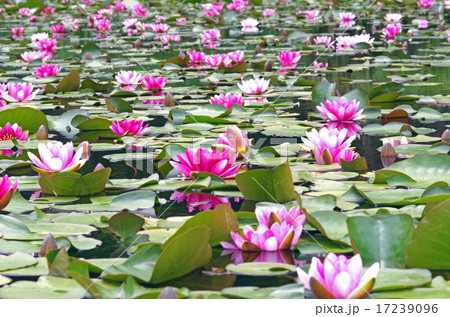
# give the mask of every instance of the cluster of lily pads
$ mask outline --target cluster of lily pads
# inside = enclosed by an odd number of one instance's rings
[[[450,180],[449,79],[450,56],[449,1],[328,1],[240,0],[213,2],[191,0],[175,1],[12,0],[1,5],[0,116],[0,298],[450,298],[450,246]]]

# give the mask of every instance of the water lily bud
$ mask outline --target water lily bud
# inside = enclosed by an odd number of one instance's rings
[[[85,54],[85,59],[88,60],[92,60],[93,59],[91,55],[88,53]]]
[[[178,55],[178,56],[180,59],[184,59],[186,56],[183,51],[180,51]]]
[[[268,59],[265,64],[264,67],[264,71],[272,71],[273,64],[271,59]]]
[[[100,163],[98,163],[94,169],[94,173],[95,172],[99,170],[105,169],[105,167]]]
[[[47,128],[43,125],[41,125],[38,130],[36,136],[37,139],[40,140],[47,140],[48,138],[48,132]]]
[[[168,286],[167,286],[164,288],[163,289],[158,297],[158,299],[179,299],[178,295],[176,293],[172,287]]]
[[[257,45],[255,48],[255,52],[254,50],[255,55],[260,54],[258,53],[262,53],[262,49],[260,45]]]
[[[328,148],[325,148],[322,152],[322,153],[321,157],[323,164],[328,165],[333,164],[333,158]]]
[[[134,44],[134,48],[139,49],[141,48],[142,44],[143,43],[139,40],[141,39],[137,39]]]
[[[305,45],[307,46],[310,46],[312,44],[310,39],[308,39],[305,41]]]
[[[415,33],[411,30],[408,30],[407,33],[408,36],[412,37],[414,34]]]
[[[165,96],[164,101],[164,105],[167,106],[175,106],[175,100],[173,96],[169,91]]]
[[[212,148],[223,152],[228,149],[229,151],[229,158],[233,157],[237,152],[240,157],[247,159],[245,155],[249,148],[251,142],[243,131],[239,127],[235,126],[232,126],[227,128],[226,132],[219,135],[217,142],[218,144],[212,146]]]
[[[78,39],[74,39],[72,42],[73,46],[75,47],[79,47],[80,45],[80,43]]]
[[[373,34],[375,34],[377,31],[377,29],[375,25],[372,25],[371,32]]]
[[[441,139],[443,142],[450,143],[450,129],[446,129],[443,133],[441,137]]]
[[[80,143],[76,150],[77,152],[81,147],[83,150],[83,152],[81,158],[83,160],[88,160],[90,156],[90,145],[88,141],[82,141],[84,142]]]
[[[51,233],[48,233],[45,237],[41,246],[39,254],[42,257],[46,256],[50,251],[58,249],[58,247],[56,241],[54,237]]]
[[[283,38],[287,38],[288,33],[287,32],[286,30],[282,30],[281,34]]]
[[[385,142],[382,148],[381,155],[383,157],[394,157],[396,156],[396,152],[393,145],[389,142]]]

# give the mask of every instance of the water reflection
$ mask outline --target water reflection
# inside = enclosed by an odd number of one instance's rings
[[[343,129],[347,129],[346,139],[352,136],[356,136],[359,140],[360,136],[357,132],[362,128],[357,123],[350,121],[341,121],[343,122],[337,121],[328,121],[327,123],[327,127],[328,129],[332,129],[336,128],[340,131]]]
[[[221,256],[231,255],[231,261],[236,265],[243,263],[250,262],[261,262],[278,263],[282,263],[294,265],[299,267],[304,265],[308,262],[304,261],[300,261],[295,258],[293,251],[289,250],[268,251],[254,252],[250,252],[239,250],[226,249],[222,252]]]
[[[226,197],[219,197],[207,194],[199,193],[184,193],[176,191],[170,197],[171,200],[176,200],[179,204],[185,200],[188,208],[188,211],[191,212],[195,210],[200,211],[210,210],[221,204],[226,204],[231,207],[230,199]],[[239,198],[235,197],[234,200],[235,202],[239,201]]]

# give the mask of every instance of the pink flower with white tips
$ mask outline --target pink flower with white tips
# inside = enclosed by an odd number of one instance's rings
[[[18,140],[27,141],[28,139],[28,135],[29,131],[28,130],[22,131],[22,128],[16,123],[15,122],[12,126],[8,121],[4,127],[0,127],[0,141],[10,140],[14,139]]]
[[[179,17],[181,18],[176,18],[176,25],[183,26],[187,25],[186,24],[187,19],[184,17]]]
[[[320,103],[320,106],[317,107],[317,110],[329,120],[332,121],[349,121],[360,120],[365,117],[361,115],[363,108],[359,112],[358,110],[360,103],[355,100],[348,101],[343,98],[342,99],[326,100],[325,103]]]
[[[23,17],[27,17],[31,15],[31,10],[28,8],[20,8],[19,10],[19,14]]]
[[[211,17],[221,15],[221,13],[223,9],[224,3],[222,2],[212,2],[214,3],[209,3],[201,4],[203,11],[204,9],[204,14]]]
[[[342,12],[339,14],[340,26],[340,27],[345,28],[351,27],[355,25],[357,23],[353,20],[357,17],[351,12]]]
[[[417,3],[419,7],[426,8],[432,8],[434,4],[434,0],[418,0]]]
[[[169,29],[169,25],[162,23],[150,23],[145,26],[147,27],[153,31],[153,32],[158,33],[167,33],[168,29]]]
[[[110,127],[111,130],[118,135],[119,135],[142,136],[145,132],[148,125],[143,126],[143,120],[132,120],[130,121],[124,120],[121,121],[113,122],[111,126]]]
[[[200,35],[201,37],[201,41],[204,43],[211,43],[219,40],[221,36],[221,34],[219,30],[215,29],[207,29],[209,30],[204,30],[202,34]]]
[[[132,91],[136,89],[137,85],[140,83],[141,77],[136,71],[120,71],[115,77],[116,81],[121,87],[124,90]]]
[[[242,94],[238,93],[231,94],[229,92],[225,94],[222,93],[213,97],[210,98],[210,104],[218,104],[222,105],[227,108],[227,109],[232,107],[234,103],[235,104],[243,105],[244,103],[242,96]]]
[[[266,80],[262,78],[258,79],[253,79],[242,81],[243,82],[237,84],[239,88],[244,94],[251,95],[258,95],[262,94],[266,91],[269,86],[270,82],[270,80]]]
[[[140,33],[144,31],[144,28],[141,23],[137,19],[133,18],[128,18],[130,19],[126,19],[122,22],[123,26],[124,24],[123,31],[127,32],[127,35],[130,36]]]
[[[189,66],[193,67],[197,67],[205,65],[206,61],[206,53],[194,50],[193,50],[191,51],[187,51],[187,53],[189,56]]]
[[[196,178],[192,173],[201,172],[205,172],[217,175],[222,178],[234,178],[241,165],[233,165],[237,157],[237,153],[231,158],[229,158],[229,149],[222,152],[218,150],[211,151],[208,149],[199,148],[195,150],[188,147],[183,155],[177,154],[179,162],[170,161],[170,164],[178,171],[187,177],[192,178]]]
[[[179,35],[167,34],[163,34],[165,35],[160,35],[159,38],[160,41],[165,44],[169,44],[171,42],[180,42],[181,40],[181,39]]]
[[[349,148],[350,144],[354,140],[356,136],[352,136],[346,139],[347,133],[346,129],[339,130],[337,129],[329,129],[324,127],[318,131],[314,129],[306,133],[307,138],[301,138],[304,144],[304,149],[313,153],[317,164],[324,165],[328,165],[334,163],[339,163],[341,158],[347,161],[350,161],[359,156],[359,155]]]
[[[28,62],[28,63],[38,59],[42,59],[44,61],[48,59],[48,58],[45,52],[37,51],[39,52],[33,51],[28,51],[21,54],[22,59],[26,62]]]
[[[332,46],[332,38],[329,36],[316,36],[314,39],[315,46],[316,45],[323,44],[327,46],[327,48],[333,47]]]
[[[16,191],[18,187],[19,181],[17,180],[13,186],[10,181],[8,175],[5,175],[0,181],[0,210],[4,209],[10,202]]]
[[[36,69],[32,74],[37,77],[40,78],[57,76],[59,73],[61,69],[61,68],[56,65],[52,64],[44,64]]]
[[[127,8],[126,4],[125,4],[121,2],[117,2],[114,6],[114,11],[119,12],[125,12],[125,11]]]
[[[79,27],[80,21],[76,18],[70,17],[72,18],[67,18],[62,20],[62,23],[66,29],[70,31],[74,31],[78,29],[79,29]]]
[[[383,35],[387,38],[391,39],[395,38],[396,34],[400,33],[402,31],[402,27],[400,23],[389,23],[383,30]]]
[[[78,146],[74,155],[73,143],[69,142],[65,144],[61,142],[48,142],[47,144],[41,143],[38,146],[39,158],[34,154],[28,151],[28,156],[34,164],[31,168],[40,174],[51,174],[61,172],[74,172],[80,169],[89,159],[89,143],[85,141]]]
[[[167,78],[161,77],[160,77],[147,76],[142,79],[142,84],[146,90],[150,90],[154,92],[157,92],[163,89],[163,88],[166,84],[168,80]]]
[[[262,16],[265,18],[266,18],[275,14],[276,10],[275,12],[275,9],[265,9],[263,12]]]
[[[299,52],[295,51],[282,51],[284,52],[280,52],[277,56],[278,59],[281,63],[281,67],[296,67],[301,58],[301,56]]]
[[[33,84],[27,83],[19,83],[15,84],[7,83],[7,91],[0,90],[1,96],[5,101],[10,102],[25,102],[32,101],[40,90],[40,89],[33,91]]]
[[[417,27],[420,29],[424,29],[428,28],[428,21],[425,19],[421,19],[417,20]]]
[[[39,48],[40,52],[43,52],[45,55],[45,57],[51,59],[53,56],[54,50],[56,49],[57,43],[57,39],[47,38],[46,39],[42,39],[37,43]]]
[[[227,249],[241,249],[245,251],[276,251],[290,248],[297,243],[302,232],[306,217],[300,207],[293,207],[288,211],[284,206],[279,209],[263,208],[257,208],[255,212],[259,223],[256,231],[249,225],[244,226],[242,234],[233,232],[229,232],[234,242],[222,242],[221,245]]]
[[[248,18],[241,21],[242,30],[243,33],[257,33],[259,29],[258,30],[257,26],[259,23],[256,19],[252,18]]]
[[[299,268],[297,270],[299,280],[320,299],[360,299],[368,296],[374,285],[379,269],[379,262],[374,263],[363,275],[363,266],[361,257],[358,253],[349,260],[343,255],[338,256],[333,253],[329,253],[322,263],[317,257],[313,257],[308,274]]]

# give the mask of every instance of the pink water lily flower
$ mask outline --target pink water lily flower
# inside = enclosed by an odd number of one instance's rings
[[[127,35],[130,36],[140,33],[144,31],[144,27],[143,27],[142,23],[135,18],[128,18],[130,19],[126,19],[121,23],[125,26],[123,26],[123,31],[127,32]]]
[[[56,38],[61,38],[65,31],[65,28],[63,24],[59,25],[52,25],[50,29],[51,29],[51,31],[55,37]]]
[[[71,17],[62,20],[62,23],[66,29],[70,31],[74,31],[78,29],[79,29],[79,25],[80,23],[79,19]]]
[[[419,7],[426,8],[432,8],[434,4],[434,0],[418,0],[417,3]]]
[[[27,83],[18,83],[16,84],[8,83],[7,87],[7,91],[0,90],[1,96],[5,101],[10,102],[23,102],[32,101],[38,93],[40,89],[33,91],[33,84]]]
[[[347,132],[345,138],[350,138],[348,137],[354,136],[359,139],[361,137],[359,136],[358,131],[362,129],[360,125],[353,121],[328,121],[326,126],[329,130],[334,129],[341,130],[346,129]]]
[[[268,89],[270,82],[270,80],[266,80],[262,78],[258,78],[260,79],[251,79],[243,81],[242,82],[237,84],[239,88],[244,94],[251,95],[258,95],[262,94]]]
[[[8,175],[4,175],[0,182],[0,210],[4,209],[10,202],[16,191],[19,183],[18,179],[13,186],[10,181]]]
[[[150,24],[146,24],[146,28],[147,27],[153,31],[153,32],[158,33],[167,33],[168,29],[169,29],[169,25],[162,23],[148,23]]]
[[[28,8],[20,8],[19,10],[19,14],[23,16],[21,17],[27,17],[31,15],[31,10]]]
[[[28,51],[21,54],[22,59],[26,62],[28,62],[28,63],[38,59],[42,59],[43,61],[47,59],[45,52]]]
[[[389,143],[394,147],[401,145],[405,145],[408,144],[408,139],[404,136],[403,135],[400,139],[394,138],[386,138],[382,140],[384,145],[388,143]]]
[[[212,2],[214,3],[209,3],[201,4],[203,11],[204,9],[204,14],[208,16],[216,16],[221,15],[221,13],[223,9],[224,3],[222,2]]]
[[[344,28],[348,28],[353,26],[357,23],[353,20],[357,17],[351,12],[342,12],[339,14],[340,26],[340,27]]]
[[[133,11],[133,15],[137,17],[146,17],[148,12],[147,8],[146,10],[143,4],[136,4],[132,7]]]
[[[241,21],[242,30],[243,33],[254,33],[258,32],[259,28],[258,30],[257,26],[259,23],[256,19],[252,18],[248,18]]]
[[[144,87],[144,89],[154,91],[152,92],[157,92],[163,89],[168,80],[167,78],[161,77],[160,77],[147,76],[142,79],[142,84]]]
[[[361,115],[363,110],[364,109],[358,110],[360,102],[356,102],[355,99],[348,101],[344,98],[341,99],[327,100],[326,99],[325,104],[320,102],[320,106],[317,107],[317,110],[329,120],[332,121],[347,121],[360,120],[365,117]]]
[[[44,39],[48,39],[49,37],[48,33],[43,32],[41,33],[34,33],[31,37],[32,46],[38,48],[39,48],[39,42]]]
[[[358,299],[366,297],[372,289],[379,270],[379,263],[374,263],[363,276],[363,267],[361,257],[359,253],[348,260],[343,254],[338,256],[333,253],[329,253],[322,263],[317,257],[313,257],[308,274],[301,269],[297,269],[298,276],[300,281],[315,294],[318,299]]]
[[[222,105],[228,109],[232,107],[234,103],[235,104],[243,105],[244,103],[242,96],[242,94],[238,93],[231,94],[229,92],[225,94],[222,93],[211,98],[210,99],[210,104],[218,104]]]
[[[55,51],[57,44],[57,40],[55,39],[49,38],[40,39],[38,43],[37,41],[38,48],[39,46],[39,51],[44,53],[46,58],[51,58],[53,57],[54,49]]]
[[[4,127],[0,127],[0,141],[16,139],[17,140],[21,140],[25,141],[27,140],[29,131],[28,130],[22,131],[22,127],[18,126],[17,122],[12,125],[8,122]]]
[[[316,36],[314,39],[315,46],[316,45],[323,44],[330,48],[333,46],[332,39],[330,36]]]
[[[420,29],[424,29],[428,28],[428,21],[425,19],[421,19],[417,20],[417,27]]]
[[[321,62],[314,61],[313,63],[313,67],[317,68],[315,69],[317,70],[313,71],[317,73],[318,71],[318,69],[325,68],[329,67],[328,66],[328,63],[324,64],[325,63]]]
[[[109,30],[110,32],[111,27],[110,23],[112,22],[108,19],[100,19],[96,21],[95,20],[94,27],[99,33],[97,36],[99,38],[106,38],[108,35]],[[104,33],[103,35],[101,34]]]
[[[181,18],[176,18],[176,25],[183,26],[187,25],[186,24],[187,19],[184,17],[179,17]]]
[[[288,211],[283,207],[279,209],[263,208],[255,211],[259,224],[255,231],[251,226],[247,225],[243,227],[243,233],[229,232],[234,243],[226,242],[221,242],[222,247],[229,249],[240,249],[246,251],[274,251],[288,249],[297,243],[303,229],[306,219],[306,217],[300,207],[293,207]]]
[[[384,19],[388,22],[395,23],[400,22],[402,19],[402,14],[398,13],[387,13]]]
[[[197,67],[205,65],[206,61],[206,55],[205,53],[200,51],[193,50],[191,51],[187,51],[187,55],[189,55],[189,60],[188,65],[192,67]]]
[[[118,135],[123,135],[142,136],[145,132],[148,125],[143,126],[143,120],[132,120],[130,121],[124,120],[121,121],[113,122],[110,127],[111,130]]]
[[[247,136],[239,127],[235,126],[228,126],[225,133],[220,134],[217,139],[218,144],[211,146],[215,149],[222,151],[229,150],[230,158],[237,154],[245,159],[247,159],[245,155],[248,150],[250,145],[250,141]]]
[[[278,54],[277,57],[281,64],[281,67],[296,67],[301,58],[300,52],[296,51],[283,51]]]
[[[211,43],[215,42],[219,40],[221,36],[220,30],[214,29],[207,29],[209,30],[204,30],[202,34],[200,35],[201,37],[201,41],[204,43]]]
[[[316,9],[312,10],[308,10],[304,11],[299,10],[295,13],[298,15],[301,14],[305,14],[307,19],[313,21],[318,20],[319,15],[320,11]]]
[[[23,36],[24,30],[25,30],[24,27],[15,27],[11,29],[12,35],[14,37],[19,37]]]
[[[266,18],[275,14],[276,10],[275,12],[275,9],[265,9],[262,14],[263,17]]]
[[[39,158],[34,154],[28,151],[28,156],[34,164],[32,168],[40,174],[51,174],[61,172],[74,172],[80,169],[86,162],[89,158],[89,143],[84,140],[77,148],[74,155],[73,143],[69,142],[65,144],[61,142],[48,142],[47,144],[41,143],[38,146]]]
[[[391,39],[395,38],[396,34],[400,33],[402,30],[402,25],[399,23],[389,23],[383,30],[383,35],[386,37]]]
[[[169,34],[171,35],[165,34],[163,35],[158,36],[158,37],[161,42],[165,44],[169,44],[171,42],[180,42],[181,40],[180,36],[179,35]],[[156,36],[155,37],[156,39]]]
[[[229,149],[222,152],[218,150],[212,150],[199,148],[195,150],[187,148],[184,154],[176,154],[179,162],[170,161],[170,163],[174,168],[187,177],[194,178],[193,173],[200,172],[205,172],[217,175],[222,178],[234,178],[241,165],[233,165],[237,157],[237,153],[229,159]]]
[[[58,75],[61,69],[61,68],[56,65],[52,64],[43,64],[43,65],[37,68],[32,74],[37,77],[40,78],[56,76]]]
[[[120,71],[115,77],[116,81],[121,87],[122,90],[126,90],[131,91],[135,90],[141,79],[141,75],[140,75],[135,71]]]
[[[325,127],[319,130],[313,129],[310,132],[306,131],[306,138],[301,138],[304,144],[305,151],[306,150],[313,153],[317,164],[324,165],[328,165],[334,163],[340,163],[341,158],[347,161],[350,161],[359,156],[350,147],[351,142],[355,139],[355,136],[351,136],[347,138],[347,130],[345,129],[337,130],[339,129],[329,129]]]

